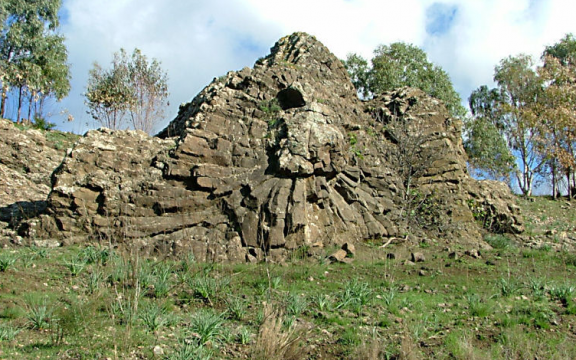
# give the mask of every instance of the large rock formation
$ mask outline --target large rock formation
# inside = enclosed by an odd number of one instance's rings
[[[76,145],[55,173],[46,213],[22,225],[20,232],[31,238],[53,238],[68,242],[83,241],[87,238],[129,243],[166,252],[191,249],[198,259],[242,261],[267,255],[279,259],[290,251],[303,246],[318,246],[404,234],[409,227],[456,242],[480,241],[480,228],[473,212],[485,204],[490,210],[490,227],[497,223],[499,231],[521,231],[521,223],[508,191],[500,191],[498,200],[491,197],[493,184],[482,185],[485,191],[467,174],[459,121],[451,119],[443,104],[418,90],[406,88],[382,95],[368,102],[359,100],[342,63],[311,35],[297,33],[279,40],[268,56],[258,61],[253,69],[246,68],[214,80],[191,103],[181,106],[178,116],[156,137],[152,138],[140,132],[99,130],[88,132]]]

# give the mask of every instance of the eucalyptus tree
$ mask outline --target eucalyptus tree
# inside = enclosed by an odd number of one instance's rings
[[[61,4],[61,0],[1,0],[0,5],[0,19],[2,23],[2,29],[0,35],[0,80],[2,84],[2,93],[0,97],[0,116],[4,116],[8,96],[15,94],[18,98],[18,110],[17,121],[21,121],[22,116],[21,111],[26,97],[28,97],[30,110],[33,103],[42,102],[48,97],[54,97],[59,100],[66,96],[70,89],[70,78],[69,67],[67,63],[67,51],[64,45],[64,37],[58,34],[59,21],[58,14]]]
[[[168,92],[167,75],[162,69],[159,61],[155,59],[149,60],[139,49],[135,49],[130,57],[127,53],[123,48],[114,55],[111,68],[105,70],[96,62],[90,71],[85,98],[85,103],[88,108],[88,112],[100,125],[113,129],[120,129],[130,126],[135,129],[150,133],[156,124],[162,119],[167,103]]]
[[[461,98],[455,90],[448,74],[440,67],[430,62],[425,52],[416,46],[402,42],[397,42],[389,45],[380,45],[375,50],[369,66],[367,60],[357,54],[349,54],[344,62],[353,82],[357,89],[364,97],[368,97],[404,86],[419,88],[431,96],[443,101],[453,116],[461,118],[467,113],[461,103]]]

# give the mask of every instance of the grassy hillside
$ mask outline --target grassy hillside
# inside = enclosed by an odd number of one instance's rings
[[[518,200],[527,218],[528,232],[521,238],[535,246],[523,247],[507,236],[488,236],[487,241],[495,248],[477,253],[473,249],[451,248],[432,243],[392,244],[382,248],[382,241],[358,246],[352,264],[330,264],[326,257],[302,259],[297,256],[286,264],[230,265],[196,263],[191,255],[178,259],[146,258],[114,250],[101,245],[47,249],[32,248],[4,249],[0,251],[0,359],[319,359],[573,359],[576,353],[576,254],[568,250],[576,221],[571,209],[576,203],[538,198],[533,201]],[[421,263],[408,261],[415,251],[426,257]],[[335,249],[323,249],[328,256]]]

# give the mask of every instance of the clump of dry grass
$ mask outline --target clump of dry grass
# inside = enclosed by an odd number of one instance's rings
[[[260,360],[293,360],[306,358],[306,348],[300,345],[304,332],[293,326],[287,329],[283,329],[283,316],[282,311],[275,309],[271,304],[263,303],[264,318],[259,330],[256,341],[251,350],[251,359]]]
[[[422,360],[422,355],[418,346],[413,339],[411,335],[409,330],[405,328],[403,336],[401,338],[400,348],[399,359],[404,360]]]

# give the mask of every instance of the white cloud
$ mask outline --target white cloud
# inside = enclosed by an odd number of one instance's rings
[[[427,8],[436,2],[430,0],[385,1],[379,0],[294,0],[290,1],[254,0],[103,0],[99,1],[65,0],[64,6],[68,16],[61,32],[66,36],[73,78],[73,92],[63,103],[77,119],[74,123],[60,126],[69,130],[84,131],[86,121],[93,125],[82,104],[82,97],[89,69],[95,60],[107,66],[113,53],[122,47],[130,51],[137,46],[148,56],[159,59],[169,74],[171,96],[167,122],[175,116],[179,103],[188,101],[214,77],[245,66],[251,66],[258,57],[266,55],[269,49],[277,39],[295,31],[305,31],[315,35],[341,59],[349,52],[356,52],[371,58],[373,49],[379,44],[401,41],[409,42],[425,48],[432,60],[443,67],[450,75],[463,99],[467,98],[471,90],[483,84],[491,84],[494,66],[504,57],[522,52],[539,56],[545,45],[553,44],[569,32],[576,32],[576,24],[572,19],[576,5],[563,0],[453,0],[435,1],[457,8],[451,27],[445,32],[433,36],[426,33]]]

